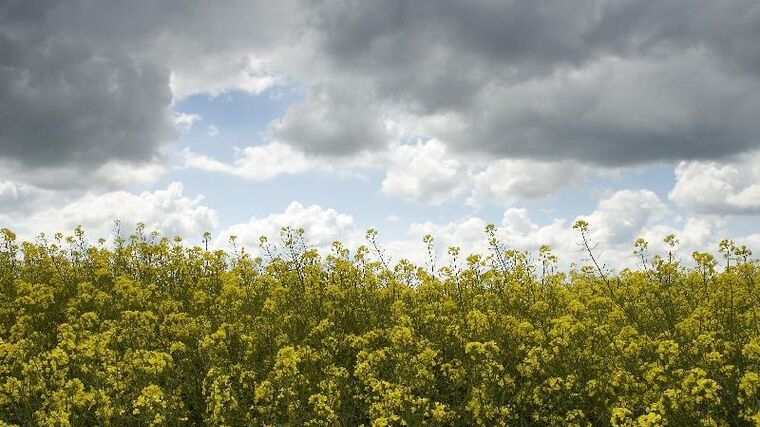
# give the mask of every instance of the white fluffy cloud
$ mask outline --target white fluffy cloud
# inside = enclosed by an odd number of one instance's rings
[[[526,200],[544,197],[583,182],[587,169],[578,163],[570,161],[548,162],[518,159],[504,159],[493,161],[471,159],[451,153],[444,144],[436,139],[424,141],[420,140],[413,144],[395,144],[385,151],[373,153],[363,152],[349,157],[329,158],[308,155],[288,144],[276,142],[235,149],[235,158],[230,164],[185,149],[183,162],[186,167],[229,174],[253,181],[268,180],[284,174],[296,174],[314,171],[337,173],[359,173],[369,170],[384,170],[385,176],[381,184],[382,194],[417,203],[437,205],[454,200],[461,196],[467,196],[467,204],[474,206],[491,205],[506,206]]]
[[[755,249],[756,254],[760,245],[760,233],[756,233],[751,235],[740,238],[736,240],[738,244],[742,244],[747,245],[750,249]]]
[[[634,191],[630,190],[623,190],[615,193],[610,197],[600,201],[595,211],[584,218],[593,226],[594,234],[599,240],[614,244],[631,244],[638,235],[649,226],[662,219],[667,211],[666,207],[656,194],[647,190]]]
[[[167,235],[177,234],[197,240],[204,231],[214,231],[217,246],[224,247],[230,235],[237,236],[237,243],[257,253],[260,236],[266,236],[277,242],[281,227],[303,227],[310,245],[326,252],[334,241],[340,241],[353,248],[364,243],[364,230],[351,215],[317,205],[306,206],[294,201],[282,212],[260,217],[219,229],[216,212],[202,204],[202,196],[187,197],[180,183],[172,183],[165,189],[135,194],[121,191],[85,195],[54,207],[40,210],[23,219],[24,229],[18,230],[22,233],[68,231],[81,224],[91,237],[109,237],[114,220],[120,220],[127,231],[139,221],[146,223],[148,229],[157,229]],[[694,216],[672,224],[667,222],[671,213],[653,192],[624,190],[600,200],[593,211],[582,217],[591,223],[591,237],[599,258],[609,267],[620,268],[634,265],[637,261],[632,254],[632,242],[637,237],[642,236],[651,242],[651,251],[663,253],[662,237],[670,233],[676,233],[681,241],[679,257],[687,261],[693,250],[712,249],[724,235],[724,223],[711,217]],[[445,247],[460,246],[464,253],[486,253],[488,249],[484,230],[488,221],[476,216],[446,223],[427,222],[412,224],[404,236],[379,236],[393,262],[405,257],[419,263],[426,262],[422,236],[432,233],[441,256],[445,258]],[[506,247],[535,252],[544,244],[550,245],[559,256],[563,265],[587,262],[577,231],[572,229],[572,222],[559,218],[545,224],[536,223],[524,208],[508,208],[497,225],[500,239]],[[1,182],[0,197],[4,202],[17,201],[36,191],[11,182]],[[756,234],[737,239],[752,244],[760,241]],[[12,227],[18,223],[19,215],[2,218]]]
[[[462,249],[463,254],[475,253],[488,254],[488,242],[484,231],[488,221],[478,217],[470,217],[462,220],[441,224],[430,222],[420,223],[411,225],[408,231],[409,238],[391,242],[390,245],[396,252],[417,262],[424,262],[425,255],[421,238],[427,234],[433,235],[441,256],[449,246],[456,246]],[[550,245],[560,256],[565,263],[578,259],[580,253],[573,244],[576,236],[564,220],[556,220],[547,225],[540,225],[533,222],[525,209],[511,208],[506,210],[501,221],[495,224],[498,228],[498,237],[505,247],[536,252],[542,244]]]
[[[190,113],[180,113],[174,115],[174,120],[179,128],[185,130],[189,130],[195,123],[200,121],[203,117],[198,114]]]
[[[179,235],[190,238],[197,237],[205,231],[216,229],[218,222],[217,215],[215,211],[201,204],[203,196],[189,197],[184,195],[182,183],[171,183],[166,189],[144,192],[137,194],[121,191],[117,191],[100,194],[89,193],[60,206],[44,208],[39,206],[33,214],[21,220],[21,226],[31,233],[47,232],[45,233],[66,232],[81,224],[89,235],[95,237],[108,237],[116,220],[120,221],[124,230],[131,231],[138,222],[144,222],[148,230],[156,229],[167,235]]]
[[[435,139],[426,141],[418,141],[414,144],[397,145],[390,150],[386,167],[386,175],[382,185],[382,193],[410,201],[433,204],[440,204],[466,194],[468,205],[479,206],[486,204],[506,206],[529,199],[540,198],[557,192],[569,186],[583,182],[587,168],[573,161],[546,162],[521,159],[504,159],[489,161],[468,158],[450,152],[444,144]]]
[[[676,235],[680,243],[677,249],[679,255],[682,259],[689,260],[693,251],[703,251],[716,252],[720,240],[728,237],[725,227],[727,223],[719,218],[707,216],[694,216],[686,219],[681,227],[676,227],[665,225],[655,225],[643,231],[642,237],[649,242],[652,250],[664,253],[668,250],[662,241],[663,237],[671,233]]]
[[[701,161],[681,162],[675,167],[676,184],[668,196],[672,201],[688,209],[702,213],[725,214],[760,214],[760,152],[754,154],[721,162],[715,161]]]
[[[189,150],[184,150],[185,166],[208,171],[224,173],[255,181],[270,179],[283,174],[295,174],[305,172],[314,168],[314,164],[308,160],[302,152],[298,151],[287,145],[278,143],[269,143],[264,145],[250,146],[240,149],[236,149],[233,164],[222,162],[204,155],[196,154]]]
[[[634,239],[641,236],[649,240],[653,251],[664,251],[660,242],[668,233],[674,233],[681,237],[683,258],[688,259],[692,250],[704,250],[716,245],[719,236],[718,223],[714,220],[694,217],[689,219],[681,226],[665,223],[667,208],[654,193],[644,190],[637,191],[623,190],[599,201],[596,208],[590,214],[579,217],[587,220],[591,226],[591,238],[596,254],[609,267],[620,268],[633,265],[637,262],[632,253]],[[550,245],[558,256],[565,267],[571,263],[585,264],[588,260],[577,231],[572,228],[573,223],[561,218],[556,219],[547,224],[538,224],[530,216],[527,210],[520,208],[510,208],[505,211],[499,226],[498,236],[506,247],[536,253],[541,245]],[[444,224],[430,222],[415,224],[409,228],[409,238],[389,243],[398,252],[419,262],[424,261],[421,239],[424,234],[433,234],[440,250],[450,246],[460,246],[465,253],[475,252],[484,253],[488,250],[484,229],[488,222],[476,216]]]
[[[400,145],[393,150],[390,156],[390,164],[387,169],[386,176],[382,183],[382,192],[388,195],[396,196],[406,200],[437,204],[451,199],[461,193],[467,178],[467,173],[465,165],[448,155],[445,145],[435,140],[430,140],[425,142],[419,141],[414,145]]]
[[[508,205],[522,200],[540,198],[557,192],[570,186],[581,184],[584,180],[585,168],[577,163],[569,161],[546,162],[512,159],[503,159],[489,163],[485,169],[474,174],[471,178],[472,193],[468,199],[468,204],[477,205],[488,203],[499,205]]]
[[[257,251],[260,236],[265,236],[274,243],[278,242],[281,227],[304,228],[309,244],[324,251],[328,250],[334,241],[341,241],[346,244],[353,245],[358,244],[360,235],[351,215],[338,212],[334,209],[324,208],[318,205],[305,206],[298,202],[293,201],[282,213],[273,214],[262,218],[253,217],[247,222],[233,225],[221,231],[218,236],[217,244],[223,245],[230,236],[236,236],[238,243],[252,250]]]

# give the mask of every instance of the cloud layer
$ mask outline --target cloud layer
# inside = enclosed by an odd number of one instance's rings
[[[28,239],[43,231],[49,235],[59,232],[69,232],[80,224],[93,238],[110,237],[115,221],[120,221],[125,232],[133,231],[137,223],[144,223],[148,230],[158,230],[168,236],[178,235],[190,238],[198,238],[203,232],[214,230],[218,225],[218,214],[212,209],[202,204],[203,196],[189,197],[184,194],[183,184],[175,182],[170,184],[164,189],[134,193],[123,191],[113,191],[100,194],[88,193],[67,199],[44,191],[6,183],[0,183],[0,199],[9,199],[19,204],[13,209],[9,209],[7,216],[0,218],[7,226],[15,228]]]
[[[326,1],[316,9],[315,39],[332,73],[325,79],[370,89],[385,109],[401,109],[412,116],[419,127],[441,141],[463,151],[545,159],[574,159],[602,164],[615,165],[678,159],[709,158],[743,151],[758,144],[758,128],[760,51],[751,41],[758,33],[760,15],[756,1],[630,1],[614,2],[590,0],[570,5],[562,1],[508,2],[476,1],[470,2],[424,1],[412,2]]]
[[[675,184],[666,200],[647,190],[611,191],[587,216],[595,225],[595,236],[620,248],[648,226],[660,234],[679,226],[695,245],[713,238],[717,221],[710,215],[760,214],[760,173],[756,167],[760,145],[760,7],[756,0],[579,0],[491,1],[416,0],[230,1],[223,5],[203,0],[147,0],[137,7],[128,2],[77,0],[7,1],[0,3],[0,185],[1,221],[37,229],[68,228],[80,223],[98,228],[118,214],[133,222],[141,219],[168,232],[191,233],[218,226],[217,213],[197,198],[185,196],[183,186],[166,177],[162,187],[139,191],[174,169],[174,164],[255,181],[271,180],[277,176],[327,172],[371,176],[382,194],[414,203],[437,205],[459,201],[463,210],[491,205],[506,209],[502,225],[516,246],[546,240],[565,246],[569,240],[569,217],[540,226],[519,205],[585,183],[596,172],[658,164],[674,165]],[[227,162],[217,147],[178,147],[181,132],[190,133],[202,117],[194,112],[175,113],[174,106],[193,95],[217,97],[234,90],[258,96],[280,86],[301,96],[263,128],[255,144],[238,148]],[[281,214],[223,227],[246,236],[292,221],[316,228],[320,246],[336,236],[327,231],[328,226],[354,237],[353,218],[320,206],[293,205]],[[428,229],[464,238],[485,224],[477,215],[447,224],[416,224],[409,234]],[[204,138],[229,142],[223,124],[204,120]],[[687,218],[675,225],[666,220],[680,214]],[[399,248],[411,242],[398,238]]]
[[[756,152],[741,158],[728,159],[724,161],[701,161],[681,162],[675,167],[676,184],[669,194],[669,198],[676,203],[692,211],[713,214],[760,214],[760,153]]]
[[[30,167],[79,165],[96,166],[114,159],[138,163],[152,160],[159,155],[159,148],[177,137],[170,111],[172,96],[169,87],[169,72],[162,67],[113,52],[104,55],[85,42],[65,39],[38,39],[36,34],[5,34],[0,30],[0,115],[0,152],[3,158],[17,161]]]
[[[386,116],[400,117],[419,133],[433,136],[454,151],[545,160],[569,159],[607,165],[724,157],[758,146],[760,103],[760,8],[753,0],[582,1],[572,5],[556,0],[525,2],[388,1],[381,4],[365,0],[254,2],[234,1],[222,7],[198,0],[186,2],[148,2],[138,9],[115,2],[72,1],[67,3],[6,1],[0,9],[0,88],[1,156],[30,166],[96,165],[115,160],[137,163],[155,160],[162,146],[178,137],[170,111],[172,100],[195,93],[218,94],[228,89],[258,93],[274,85],[297,80],[311,94],[272,125],[272,138],[306,153],[333,156],[380,149],[391,142],[383,125]]]

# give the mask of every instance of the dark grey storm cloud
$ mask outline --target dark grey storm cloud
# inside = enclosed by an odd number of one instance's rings
[[[262,44],[271,44],[276,21],[269,15],[257,12],[266,6],[240,1],[228,3],[227,9],[205,1],[169,1],[10,0],[0,2],[0,160],[15,162],[19,167],[48,168],[68,167],[86,171],[112,161],[140,164],[161,160],[163,146],[177,139],[178,133],[171,111],[173,97],[170,87],[172,75],[200,68],[197,64],[216,61],[219,52],[238,64],[248,50],[263,49]],[[283,8],[267,7],[276,16]]]
[[[322,2],[315,13],[316,34],[322,48],[337,67],[368,73],[380,89],[381,94],[408,97],[431,109],[446,108],[466,94],[474,95],[485,84],[495,81],[516,82],[553,73],[564,67],[581,68],[603,56],[636,57],[667,51],[676,52],[693,46],[704,46],[717,52],[726,60],[760,73],[760,47],[754,42],[760,34],[760,4],[755,0],[730,0],[719,2],[704,0],[622,0],[618,1],[584,0],[569,2],[558,0],[476,0],[465,2],[450,0],[387,1],[383,2],[334,0]]]
[[[169,109],[171,98],[168,71],[156,65],[114,55],[103,57],[85,44],[63,40],[50,40],[37,44],[27,43],[0,35],[0,48],[4,53],[0,68],[0,152],[6,157],[20,160],[31,166],[39,166],[72,163],[85,164],[102,162],[111,159],[120,159],[130,161],[148,161],[155,156],[157,147],[175,138],[176,134]]]
[[[311,95],[271,125],[273,138],[312,154],[336,156],[383,148],[389,139],[382,122],[390,117],[457,150],[502,157],[570,158],[598,164],[616,165],[676,159],[715,158],[759,147],[760,137],[760,3],[756,0],[531,0],[415,0],[344,0],[255,2],[240,0],[227,2],[189,1],[7,0],[0,3],[0,158],[34,166],[92,165],[114,160],[141,162],[154,160],[164,145],[177,137],[171,118],[171,79],[192,81],[191,88],[214,84],[219,73],[253,57],[271,71],[311,88]]]
[[[603,164],[621,164],[690,158],[715,158],[760,146],[760,85],[760,3],[754,0],[578,1],[545,0],[529,1],[415,1],[362,2],[341,0],[324,2],[316,15],[318,42],[337,72],[364,77],[374,89],[380,102],[391,102],[415,112],[423,123],[430,118],[429,134],[460,150],[511,156],[542,158],[572,158]]]
[[[308,96],[307,100],[291,107],[285,114],[283,118],[272,123],[271,129],[273,138],[298,148],[305,153],[332,156],[342,156],[355,154],[360,151],[382,149],[391,139],[383,124],[381,115],[372,99],[366,99],[357,91],[342,91],[338,89],[317,88]]]
[[[35,2],[7,3],[2,10],[0,37],[0,155],[6,159],[16,160],[27,166],[95,165],[114,159],[136,162],[154,160],[157,148],[177,137],[169,108],[172,98],[169,86],[169,71],[162,66],[132,57],[117,50],[101,49],[97,40],[84,40],[44,26],[46,10],[34,8]]]

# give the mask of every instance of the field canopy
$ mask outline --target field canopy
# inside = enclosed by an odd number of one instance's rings
[[[233,247],[228,252],[188,246],[178,238],[173,240],[139,230],[110,244],[90,244],[79,228],[72,237],[57,236],[19,243],[11,231],[3,230],[0,245],[0,425],[377,425],[749,425],[760,423],[760,266],[748,249],[725,240],[718,249],[723,258],[697,251],[688,267],[679,264],[671,254],[648,255],[646,242],[638,241],[633,249],[642,260],[639,270],[607,271],[589,251],[588,266],[558,272],[550,247],[532,255],[503,248],[494,237],[488,254],[466,256],[453,247],[445,260],[436,259],[432,250],[427,264],[419,267],[405,260],[391,266],[374,230],[368,232],[368,246],[349,250],[336,243],[329,254],[310,249],[301,230],[284,229],[281,243],[262,242],[262,258]],[[575,224],[583,243],[589,224]],[[665,243],[672,248],[678,241],[670,235]]]

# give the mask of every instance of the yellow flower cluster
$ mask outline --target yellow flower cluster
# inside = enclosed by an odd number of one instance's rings
[[[725,264],[706,252],[696,253],[686,267],[671,255],[645,260],[646,242],[636,241],[636,253],[644,259],[641,269],[613,273],[586,267],[559,272],[550,248],[542,247],[537,262],[529,254],[500,248],[492,227],[486,230],[493,252],[459,259],[459,249],[451,247],[449,265],[417,267],[407,260],[390,266],[377,241],[377,232],[369,233],[371,246],[351,251],[336,243],[331,253],[320,255],[306,246],[301,231],[284,229],[281,247],[262,240],[263,258],[253,258],[244,251],[209,251],[138,230],[110,245],[88,243],[80,229],[72,236],[19,243],[8,229],[0,233],[0,425],[121,425],[490,426],[700,426],[760,425],[760,264],[728,241],[720,246]],[[669,235],[666,243],[673,247],[678,241]]]

